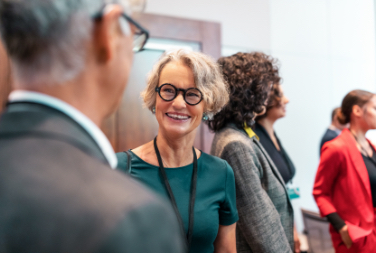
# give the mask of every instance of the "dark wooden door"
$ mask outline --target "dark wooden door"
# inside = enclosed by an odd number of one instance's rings
[[[0,112],[2,111],[4,107],[11,89],[11,82],[10,63],[9,58],[8,58],[5,50],[3,46],[1,40],[0,42]]]

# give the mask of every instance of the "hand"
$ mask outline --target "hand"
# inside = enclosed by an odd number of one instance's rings
[[[348,232],[348,228],[346,224],[343,228],[341,228],[339,232],[341,236],[342,240],[347,248],[349,249],[352,245],[352,241],[350,237]]]
[[[298,253],[302,252],[300,250],[300,241],[298,233],[296,229],[296,227],[294,227],[294,253]]]

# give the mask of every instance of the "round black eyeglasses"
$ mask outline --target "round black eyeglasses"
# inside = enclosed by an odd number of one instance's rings
[[[200,103],[202,101],[203,97],[201,91],[196,88],[192,88],[184,89],[177,88],[173,85],[168,83],[166,83],[157,88],[156,86],[155,90],[164,101],[171,101],[175,99],[180,91],[184,92],[183,93],[183,97],[186,103],[190,105],[196,105]]]

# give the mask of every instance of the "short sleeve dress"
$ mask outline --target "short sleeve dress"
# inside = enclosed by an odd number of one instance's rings
[[[214,253],[214,244],[218,231],[219,225],[230,225],[234,223],[238,220],[238,213],[236,207],[235,181],[233,171],[226,161],[202,152],[197,162],[198,170],[196,197],[194,208],[194,214],[193,237],[190,252],[195,253]],[[178,209],[183,221],[185,231],[187,234],[189,218],[189,205],[192,175],[193,171],[193,163],[186,166],[174,168],[165,168],[166,173],[176,201]],[[169,200],[169,196],[161,177],[158,166],[151,165],[140,158],[131,151],[131,167],[130,174],[157,193]],[[118,167],[120,170],[127,171],[127,155],[123,152],[117,153],[118,161]]]

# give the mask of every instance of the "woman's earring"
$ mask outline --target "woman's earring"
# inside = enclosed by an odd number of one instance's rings
[[[154,106],[152,109],[152,113],[155,114],[156,110]]]
[[[205,121],[209,120],[208,119],[208,117],[206,113],[204,113],[203,116],[202,120],[203,119]]]

